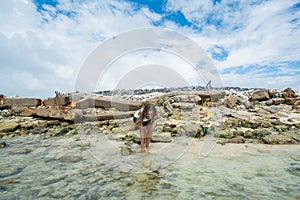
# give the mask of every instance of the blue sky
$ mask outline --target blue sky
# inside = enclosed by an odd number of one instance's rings
[[[291,87],[300,91],[300,3],[295,0],[255,0],[251,1],[243,0],[204,0],[200,1],[184,0],[106,0],[13,0],[0,2],[0,64],[1,68],[0,79],[0,92],[8,96],[18,95],[27,96],[53,96],[55,90],[66,92],[72,92],[79,72],[84,62],[94,49],[109,39],[127,31],[148,27],[166,28],[180,33],[190,38],[203,48],[203,49],[212,60],[222,80],[224,86],[280,88]],[[161,53],[161,63],[168,65],[175,65],[171,58]],[[130,65],[131,61],[128,57],[121,62],[124,66],[120,67],[120,71]],[[159,62],[154,56],[148,56],[146,63]],[[108,82],[116,82],[119,80],[106,78]],[[113,84],[107,84],[107,88],[113,89]]]

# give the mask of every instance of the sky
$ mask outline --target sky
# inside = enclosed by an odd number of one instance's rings
[[[268,88],[273,89],[283,89],[289,87],[300,91],[300,2],[296,0],[196,0],[78,0],[11,0],[0,2],[0,93],[10,96],[18,95],[28,97],[46,97],[54,95],[54,91],[73,92],[79,76],[86,61],[95,50],[119,36],[129,31],[147,28],[159,28],[179,33],[189,38],[202,48],[212,62],[221,81],[223,86]],[[129,53],[115,59],[106,73],[98,80],[94,90],[107,89],[113,89],[123,81],[122,77],[140,67],[153,64],[167,66],[174,70],[191,84],[200,84],[200,82],[190,81],[193,71],[187,62],[175,56],[169,52],[155,49],[142,49],[138,52]]]

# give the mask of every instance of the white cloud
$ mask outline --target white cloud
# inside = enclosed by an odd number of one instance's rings
[[[49,95],[52,95],[54,89],[61,90],[65,92],[73,91],[77,74],[83,62],[95,47],[105,40],[122,32],[140,27],[144,27],[151,26],[150,21],[159,19],[158,14],[153,14],[145,8],[140,12],[134,11],[130,5],[119,1],[106,1],[72,2],[64,1],[56,8],[49,6],[43,6],[44,10],[39,13],[32,2],[15,0],[13,1],[1,1],[0,6],[1,10],[0,15],[0,36],[1,68],[9,74],[13,74],[17,72],[14,79],[6,80],[10,82],[4,86],[2,92],[8,95],[15,94],[15,91],[20,91],[15,86],[14,82],[20,77],[20,82],[25,80],[24,76],[20,76],[20,71],[25,71],[28,76],[33,76],[39,79],[43,84],[34,84],[39,85],[46,84],[49,90]],[[21,94],[26,96],[28,94],[37,96],[41,95],[39,88],[28,85]],[[62,13],[74,12],[74,15],[68,16]],[[5,78],[4,72],[0,77]]]
[[[151,12],[148,8],[144,7],[138,10],[134,5],[124,1],[113,0],[93,1],[60,1],[56,7],[44,6],[42,12],[37,12],[35,5],[29,0],[13,0],[9,1],[0,1],[0,63],[1,69],[0,80],[6,80],[1,86],[2,92],[10,96],[18,91],[22,95],[41,96],[51,95],[55,89],[67,92],[73,91],[78,72],[85,60],[94,49],[108,39],[121,33],[134,29],[153,26],[151,22],[163,19],[163,15]],[[223,0],[215,5],[209,0],[199,1],[169,0],[167,4],[167,10],[171,12],[180,10],[189,21],[199,28],[198,30],[180,26],[173,21],[164,20],[161,26],[177,31],[191,38],[207,51],[216,45],[223,47],[228,51],[228,57],[221,61],[213,60],[219,71],[238,66],[253,65],[261,66],[266,65],[279,65],[284,62],[299,62],[300,49],[299,30],[299,21],[294,24],[289,23],[292,19],[299,16],[299,10],[292,13],[287,9],[297,2],[293,0],[279,1],[281,0],[263,1],[259,4],[251,5],[246,0],[240,1],[234,6],[227,6],[233,1]],[[237,80],[230,79],[228,74],[223,75],[224,85],[234,83],[238,84],[233,86],[247,85],[260,87],[275,86],[281,87],[280,79],[285,80],[291,87],[296,86],[299,72],[287,65],[280,66],[294,76],[276,77],[276,81],[266,73],[264,75],[270,84],[261,80],[252,73],[246,75],[229,74]],[[168,58],[161,58],[160,62],[165,62],[173,63]],[[28,79],[32,78],[35,84],[23,83]],[[20,86],[16,82],[22,82],[24,91],[19,90]],[[215,20],[214,24],[210,23],[206,19]],[[124,66],[131,61],[124,59]],[[150,56],[149,60],[155,61],[155,58]],[[15,78],[7,80],[7,75]],[[222,20],[221,25],[216,22]],[[252,82],[248,79],[257,81]]]

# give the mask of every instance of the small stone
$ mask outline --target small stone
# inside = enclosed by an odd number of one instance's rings
[[[133,151],[130,147],[124,146],[126,147],[121,147],[121,155],[124,155],[122,156],[126,155],[130,155]]]
[[[1,141],[0,144],[0,148],[4,148],[8,146],[7,145],[5,142]]]

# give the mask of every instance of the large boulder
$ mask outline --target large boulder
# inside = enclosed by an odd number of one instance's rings
[[[290,88],[285,88],[287,89],[283,90],[281,94],[283,98],[296,98],[297,96],[295,92],[296,91],[294,91]]]
[[[88,108],[104,108],[102,109],[116,108],[117,110],[124,111],[130,111],[137,110],[141,104],[141,102],[128,100],[112,97],[99,96],[98,98],[96,97],[89,97],[81,100],[76,103],[76,107],[81,109]]]
[[[57,109],[52,108],[41,107],[34,109],[34,116],[38,117],[54,119],[64,120],[69,121],[73,121],[75,116],[75,115],[72,109],[61,109],[55,108]]]
[[[19,97],[15,97],[13,98],[7,98],[3,100],[3,105],[6,105],[8,107],[37,107],[41,105],[42,104],[42,100],[37,98],[27,98]]]
[[[196,103],[198,104],[201,100],[201,98],[197,95],[178,95],[173,97],[172,96],[171,101],[176,102],[185,102],[192,103]]]
[[[4,121],[0,122],[0,132],[12,132],[16,130],[20,127],[20,124],[16,123],[18,122],[10,121]]]
[[[251,95],[250,100],[255,101],[266,101],[270,99],[269,92],[266,90],[258,90],[256,91]]]

